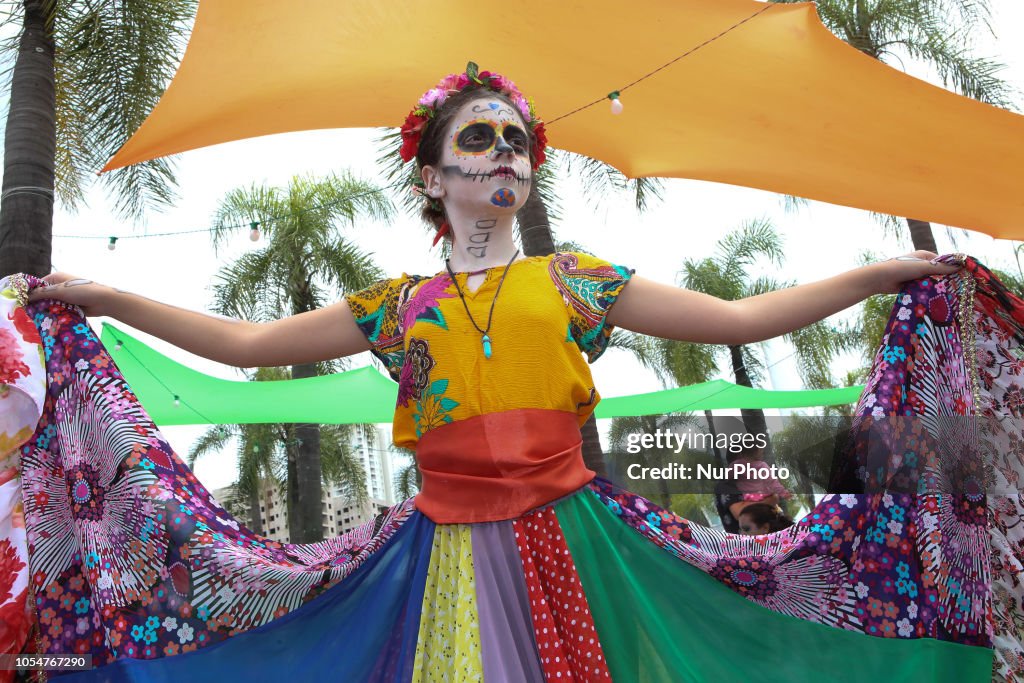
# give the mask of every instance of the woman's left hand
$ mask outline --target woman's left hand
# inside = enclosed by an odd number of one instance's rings
[[[901,290],[903,283],[932,275],[945,275],[960,271],[960,266],[933,263],[938,256],[932,252],[920,250],[884,261],[865,266],[872,271],[872,284],[873,293],[897,293]]]

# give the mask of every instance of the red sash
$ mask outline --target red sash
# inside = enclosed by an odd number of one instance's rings
[[[436,523],[471,523],[513,519],[528,511],[566,495],[588,483],[596,474],[584,465],[581,451],[582,443],[577,414],[568,412],[538,409],[520,409],[483,415],[451,423],[430,431],[421,437],[417,446],[417,461],[422,474],[422,487],[414,502],[417,509]]]

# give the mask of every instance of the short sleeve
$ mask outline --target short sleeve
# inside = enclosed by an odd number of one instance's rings
[[[554,254],[550,263],[550,275],[567,306],[569,317],[568,338],[575,342],[591,364],[604,353],[613,329],[606,321],[606,316],[634,271],[583,253],[567,252]]]
[[[404,354],[403,332],[399,317],[399,307],[409,293],[412,286],[422,278],[403,274],[401,277],[379,281],[363,290],[345,296],[357,324],[371,346],[371,353],[383,363],[389,374],[395,381],[399,380]]]

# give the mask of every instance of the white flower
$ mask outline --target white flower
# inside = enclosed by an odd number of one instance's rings
[[[857,499],[855,494],[840,494],[840,504],[852,510],[857,504]]]
[[[76,632],[81,635],[88,631],[90,626],[88,617],[81,617],[77,619]]]
[[[888,528],[890,532],[897,535],[901,534],[902,530],[902,523],[895,520],[891,520],[888,525]]]
[[[864,401],[865,407],[870,407],[874,406],[877,402],[877,398],[876,394],[872,392],[865,397]]]
[[[911,310],[905,307],[901,307],[897,314],[897,319],[904,321],[909,319],[911,315]]]
[[[907,608],[907,612],[910,618],[916,619],[918,614],[918,606],[916,602],[911,602]]]
[[[901,637],[909,637],[913,632],[913,628],[910,623],[909,619],[905,618],[898,621],[897,620],[898,632]]]
[[[171,631],[175,630],[177,627],[177,623],[176,618],[171,616],[167,616],[163,621],[163,625],[166,630]]]
[[[872,410],[871,414],[873,418],[881,418],[885,416],[884,410],[882,406],[875,406]]]
[[[869,591],[868,587],[862,582],[859,582],[854,590],[857,595],[859,599],[864,599],[867,595]]]
[[[885,508],[892,507],[894,501],[890,493],[885,493],[883,496],[883,504]]]
[[[76,370],[80,371],[84,371],[88,369],[90,365],[89,362],[83,359],[79,359],[75,365]]]
[[[194,632],[192,628],[188,623],[185,623],[178,629],[177,634],[178,638],[181,643],[186,643],[192,640]]]
[[[904,305],[908,305],[912,302],[912,298],[909,294],[905,294],[901,299],[900,303]]]

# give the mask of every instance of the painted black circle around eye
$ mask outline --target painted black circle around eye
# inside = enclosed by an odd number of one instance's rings
[[[496,138],[496,134],[494,129],[491,125],[484,123],[475,123],[468,126],[461,131],[458,136],[456,142],[458,148],[466,152],[481,152],[486,150],[493,146]]]
[[[503,137],[507,143],[519,152],[525,152],[528,148],[528,138],[525,132],[513,125],[509,125],[504,128]]]

